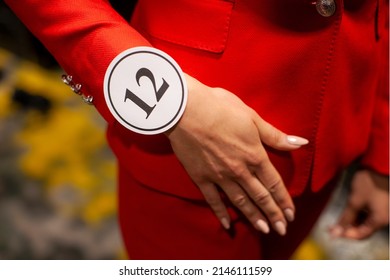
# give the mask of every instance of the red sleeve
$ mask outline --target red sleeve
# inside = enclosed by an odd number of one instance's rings
[[[388,0],[379,2],[383,5],[379,5],[378,26],[377,25],[378,32],[378,47],[381,54],[381,72],[379,80],[376,104],[372,125],[371,137],[368,149],[362,160],[362,165],[383,174],[388,175],[389,173],[389,33],[388,24],[389,26],[388,9]]]
[[[53,55],[66,73],[72,76],[74,82],[82,84],[82,93],[93,96],[93,103],[97,109],[109,123],[114,120],[105,103],[103,92],[103,82],[106,69],[115,56],[126,49],[137,46],[150,46],[150,44],[123,19],[111,6],[107,0],[57,0],[53,1],[47,0],[4,0],[7,4],[22,21]]]

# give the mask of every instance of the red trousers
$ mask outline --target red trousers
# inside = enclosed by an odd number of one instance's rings
[[[288,224],[287,235],[283,237],[273,232],[267,235],[257,231],[253,227],[233,206],[229,204],[229,211],[232,218],[231,230],[227,231],[223,228],[206,202],[202,200],[194,200],[162,192],[148,187],[134,180],[123,167],[119,172],[119,202],[120,224],[124,241],[130,259],[238,259],[288,259],[310,231],[321,213],[321,209],[325,206],[336,184],[335,180],[316,194],[308,189],[300,196],[294,199],[296,207],[296,218],[294,222]]]

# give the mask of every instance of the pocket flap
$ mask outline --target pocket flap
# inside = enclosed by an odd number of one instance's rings
[[[228,36],[231,15],[233,7],[233,1],[221,0],[204,0],[200,1],[188,0],[164,1],[144,0],[139,2],[132,20],[132,25],[142,33],[147,33],[146,35],[172,43],[216,53],[222,53],[225,49]]]

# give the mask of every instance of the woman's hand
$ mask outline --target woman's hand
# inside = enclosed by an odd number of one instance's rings
[[[360,170],[354,176],[351,185],[351,191],[346,208],[344,210],[337,224],[330,229],[330,233],[332,237],[342,237],[352,239],[363,239],[369,237],[376,231],[389,224],[389,177],[381,175],[369,170]]]
[[[230,223],[230,217],[218,191],[219,187],[237,208],[246,216],[256,229],[265,233],[269,232],[269,222],[276,231],[283,236],[286,232],[287,221],[293,221],[295,210],[294,205],[279,174],[269,159],[262,143],[279,150],[290,151],[308,143],[306,139],[295,136],[288,136],[260,118],[257,113],[247,106],[236,96],[230,92],[220,88],[211,88],[206,86],[190,76],[186,76],[189,90],[187,108],[179,123],[171,130],[167,134],[175,153],[192,179],[198,186],[223,226],[228,230]]]

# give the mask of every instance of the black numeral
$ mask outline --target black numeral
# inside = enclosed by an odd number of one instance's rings
[[[146,120],[155,108],[157,104],[161,99],[169,87],[169,84],[163,79],[163,83],[159,89],[157,90],[154,76],[152,72],[148,69],[146,68],[142,68],[137,71],[136,75],[136,79],[138,86],[141,86],[139,82],[142,77],[144,77],[148,78],[151,82],[152,83],[156,99],[156,103],[152,106],[149,105],[139,97],[131,91],[128,89],[126,89],[125,98],[124,102],[126,102],[128,98],[129,99],[144,111],[145,111],[146,115]]]

